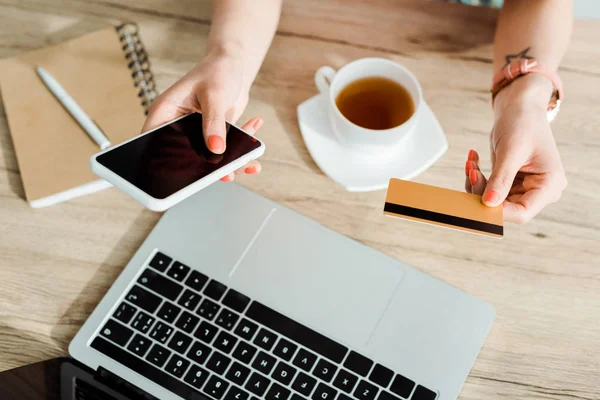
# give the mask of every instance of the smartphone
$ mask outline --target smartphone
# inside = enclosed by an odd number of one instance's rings
[[[132,139],[94,155],[90,160],[90,165],[93,172],[153,211],[164,211],[202,189],[231,173],[264,154],[265,146],[262,142],[246,133],[234,125],[227,123],[226,151],[220,155],[215,154],[208,150],[205,144],[202,127],[202,113],[191,113],[142,134]]]

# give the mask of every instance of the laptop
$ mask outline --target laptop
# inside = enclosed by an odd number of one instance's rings
[[[288,209],[235,184],[216,183],[167,211],[69,345],[69,355],[97,375],[114,378],[116,391],[144,398],[226,400],[443,400],[456,399],[494,321],[495,312],[492,306],[394,259],[332,231]]]

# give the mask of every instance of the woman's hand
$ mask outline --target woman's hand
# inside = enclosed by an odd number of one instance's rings
[[[206,56],[202,62],[164,92],[154,101],[142,131],[146,131],[191,112],[203,112],[203,133],[205,142],[209,150],[216,154],[221,154],[225,151],[226,143],[226,121],[233,123],[240,117],[248,102],[249,83],[244,82],[244,62],[237,54],[241,53],[236,48],[226,49],[219,48]],[[259,118],[252,118],[243,125],[242,129],[253,135],[265,122]],[[252,161],[235,173],[258,174],[262,168],[258,161]],[[234,173],[221,179],[225,181],[233,181]]]
[[[495,103],[495,123],[490,136],[492,167],[492,172],[488,181],[480,169],[478,152],[470,150],[465,170],[467,176],[465,186],[467,192],[483,195],[482,202],[489,207],[503,204],[504,219],[511,222],[526,223],[541,211],[547,205],[558,201],[567,185],[565,174],[559,153],[546,114],[547,105],[552,91],[552,85],[545,77],[535,74],[530,74],[515,81],[497,95]]]

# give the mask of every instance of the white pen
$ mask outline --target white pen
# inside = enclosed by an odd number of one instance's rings
[[[78,123],[87,134],[97,143],[101,150],[105,150],[112,145],[109,140],[92,120],[74,100],[51,74],[41,67],[37,67],[36,72],[49,90],[58,100]]]

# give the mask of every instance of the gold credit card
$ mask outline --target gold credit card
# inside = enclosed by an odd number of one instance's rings
[[[384,214],[405,219],[491,236],[499,238],[503,238],[503,219],[502,206],[494,207],[488,207],[482,204],[481,196],[418,183],[396,179],[391,179],[389,183],[384,210]]]

